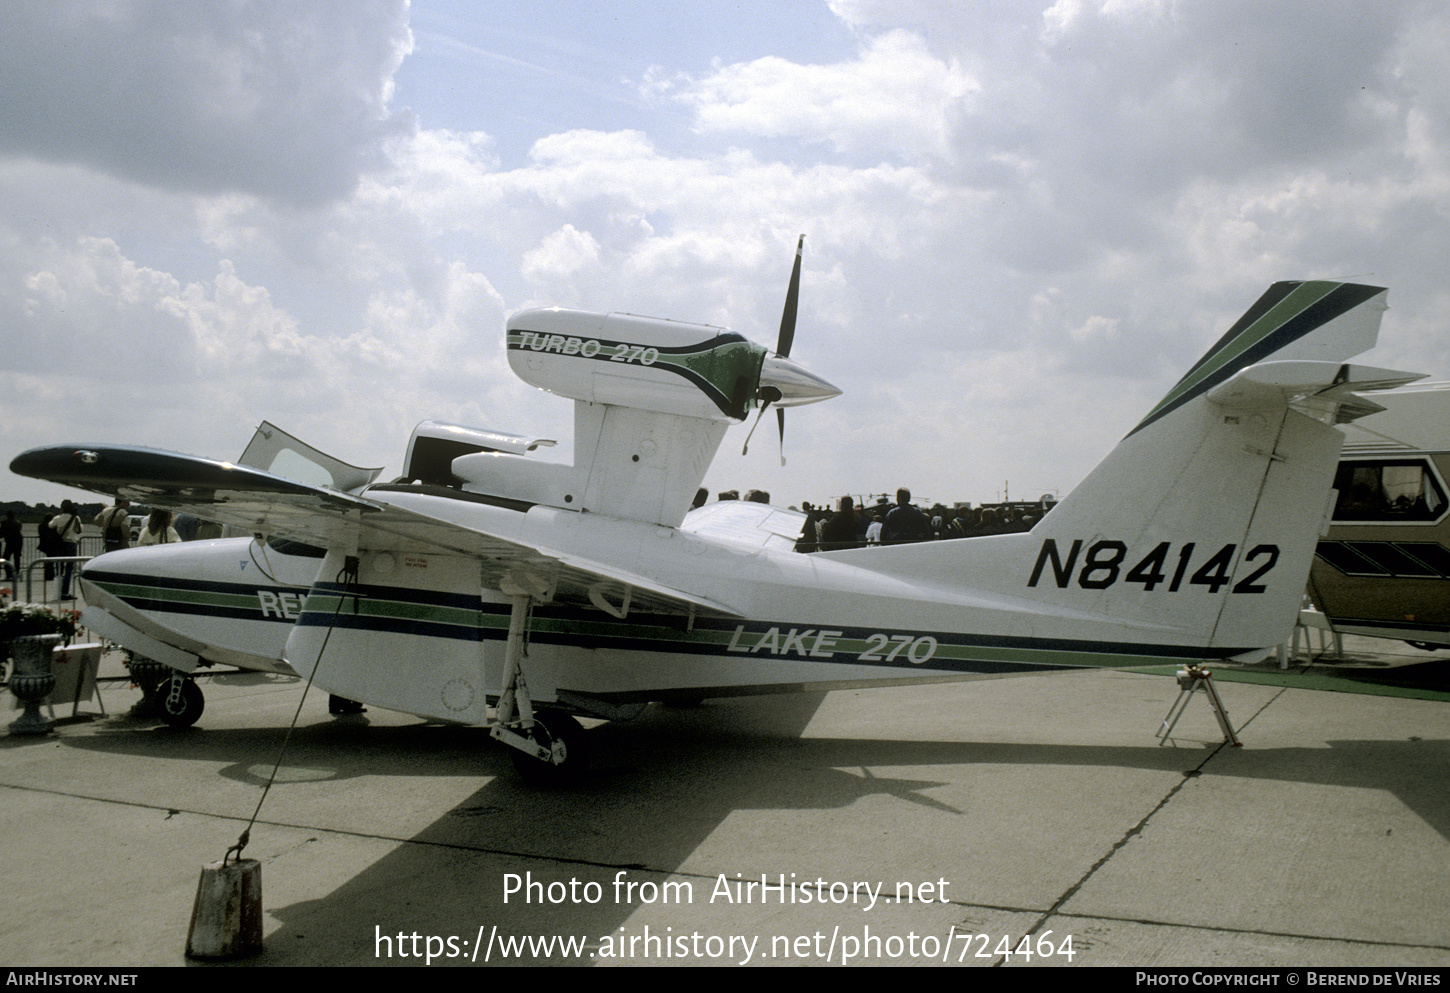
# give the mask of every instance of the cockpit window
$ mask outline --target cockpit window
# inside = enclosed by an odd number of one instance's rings
[[[1443,486],[1427,461],[1422,458],[1342,462],[1336,474],[1335,486],[1339,494],[1333,518],[1337,522],[1371,522],[1434,523],[1446,515],[1447,501]]]
[[[318,450],[268,422],[264,421],[258,428],[237,464],[272,473],[297,482],[344,491],[356,490],[373,482],[381,474],[382,468],[371,469],[353,466]]]

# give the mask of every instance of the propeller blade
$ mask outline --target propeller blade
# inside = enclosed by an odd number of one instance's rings
[[[780,390],[771,386],[766,386],[761,388],[758,394],[761,403],[757,417],[748,434],[742,449],[742,455],[748,454],[748,445],[766,410],[770,405],[782,399],[782,394]],[[781,413],[781,408],[777,407],[777,412]]]
[[[796,327],[804,238],[804,233],[799,238],[781,321],[776,354],[781,357],[788,357],[792,346]],[[783,407],[777,407],[777,415],[780,443],[780,461],[783,467],[786,463],[784,452],[784,437],[785,413]],[[763,416],[764,406],[760,412]]]
[[[770,406],[768,401],[761,405],[757,418],[747,435],[742,450],[742,455],[748,454],[748,446],[749,442],[753,436],[755,430],[758,426],[767,406]]]
[[[783,357],[788,357],[793,343],[796,323],[804,237],[803,233],[799,239],[781,322],[776,353]]]
[[[799,238],[782,318],[775,356],[767,356],[762,370],[761,385],[757,392],[757,398],[761,403],[757,417],[748,434],[741,455],[748,454],[748,445],[768,406],[786,398],[783,391],[778,385],[766,383],[771,379],[785,377],[781,380],[792,388],[792,403],[811,402],[815,399],[824,399],[825,395],[816,396],[822,386],[829,389],[834,396],[839,392],[821,380],[806,373],[788,359],[794,336],[796,324],[804,238],[804,233]],[[784,426],[784,408],[776,406],[781,448],[781,464],[785,465],[783,450]],[[811,400],[804,400],[794,396],[803,386],[811,392]]]

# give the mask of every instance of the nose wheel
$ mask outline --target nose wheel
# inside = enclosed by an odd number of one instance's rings
[[[172,727],[189,727],[195,724],[203,713],[205,704],[203,692],[190,676],[154,660],[135,655],[128,663],[132,680],[141,688],[145,715],[159,718]]]
[[[177,671],[159,686],[157,696],[161,719],[172,727],[182,728],[194,725],[203,713],[205,704],[203,692],[193,679]]]

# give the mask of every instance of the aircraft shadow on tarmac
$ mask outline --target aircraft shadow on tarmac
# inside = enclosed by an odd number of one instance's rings
[[[1327,741],[1329,747],[1228,749],[1166,748],[1153,743],[1134,746],[801,737],[826,694],[820,693],[738,700],[716,700],[694,709],[652,708],[631,722],[602,724],[587,732],[593,763],[583,783],[560,789],[533,788],[518,781],[506,750],[489,741],[485,729],[421,721],[399,726],[372,726],[364,716],[300,724],[291,737],[278,781],[340,780],[363,776],[490,776],[462,816],[512,811],[532,823],[544,807],[582,805],[597,815],[601,799],[611,806],[666,804],[668,812],[648,812],[674,820],[713,800],[753,809],[830,809],[879,793],[949,812],[959,812],[925,794],[945,781],[880,778],[866,771],[872,768],[991,764],[1113,767],[1195,773],[1211,754],[1217,759],[1205,773],[1383,791],[1393,794],[1450,840],[1450,792],[1424,788],[1450,770],[1450,739]],[[229,763],[218,775],[262,786],[285,736],[285,728],[207,730],[133,724],[120,715],[94,735],[60,738],[66,746],[115,753]],[[9,737],[5,744],[24,745],[30,741]]]
[[[717,783],[728,780],[732,770],[767,763],[773,776],[750,787],[757,801],[774,792],[786,807],[797,786],[786,784],[793,769],[812,774],[837,767],[951,765],[988,761],[1069,764],[1117,764],[1167,770],[1192,768],[1205,753],[1161,748],[1102,748],[1058,745],[1022,746],[950,741],[801,738],[825,693],[710,701],[698,708],[652,708],[628,723],[603,723],[587,731],[592,763],[584,782],[560,789],[533,788],[518,781],[507,751],[489,740],[487,729],[422,721],[400,725],[375,725],[364,715],[302,722],[292,734],[278,782],[400,775],[492,777],[485,790],[505,790],[512,805],[520,795],[551,803],[554,796],[589,801],[625,790],[630,797],[648,797],[659,791],[677,803],[682,787],[689,798],[717,791],[695,780]],[[158,721],[119,714],[96,726],[92,734],[59,739],[68,747],[119,754],[228,763],[217,774],[239,782],[263,786],[287,732],[281,727],[235,729],[169,728]],[[935,801],[915,793],[942,783],[867,779],[869,789],[858,783],[840,798],[846,804],[866,793],[890,793],[931,806]],[[831,790],[811,785],[809,807],[833,807]],[[44,740],[9,737],[0,743],[18,747]],[[1031,755],[1014,760],[1011,748],[1032,748]],[[748,806],[777,806],[766,799]]]
[[[607,935],[624,926],[640,902],[503,907],[500,894],[503,873],[532,871],[537,879],[608,882],[622,869],[634,880],[660,880],[682,869],[726,819],[742,812],[768,811],[775,830],[789,837],[794,822],[814,837],[792,841],[797,853],[781,863],[762,853],[760,869],[812,868],[803,851],[834,844],[827,822],[793,813],[843,809],[869,798],[894,798],[971,826],[970,793],[951,780],[886,776],[880,770],[962,766],[1070,766],[1105,770],[1144,770],[1385,791],[1396,797],[1444,838],[1450,838],[1450,796],[1442,788],[1450,759],[1450,740],[1340,740],[1319,747],[1235,750],[1191,748],[801,737],[825,697],[814,694],[752,701],[718,700],[692,710],[653,708],[629,724],[604,724],[588,732],[596,762],[587,781],[571,789],[539,790],[517,781],[505,751],[488,741],[482,729],[422,723],[371,727],[366,716],[299,725],[285,755],[281,782],[336,781],[362,777],[489,777],[477,791],[340,887],[322,898],[269,909],[295,941],[271,941],[256,964],[361,961],[373,956],[374,921],[383,933],[459,934],[491,920],[521,932]],[[282,728],[208,731],[128,728],[124,719],[97,734],[62,738],[66,746],[115,753],[227,763],[219,775],[260,786],[286,733]],[[358,804],[388,804],[386,792],[359,793]],[[269,814],[265,806],[253,835],[263,836]],[[707,891],[713,879],[696,878]]]

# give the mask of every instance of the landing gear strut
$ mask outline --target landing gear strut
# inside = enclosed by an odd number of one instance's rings
[[[504,681],[498,704],[496,721],[491,732],[492,737],[509,746],[515,767],[523,779],[537,785],[551,786],[577,780],[585,769],[584,729],[571,715],[559,710],[534,710],[523,672],[522,661],[526,654],[525,639],[533,596],[526,590],[510,591],[512,606],[505,652]]]

